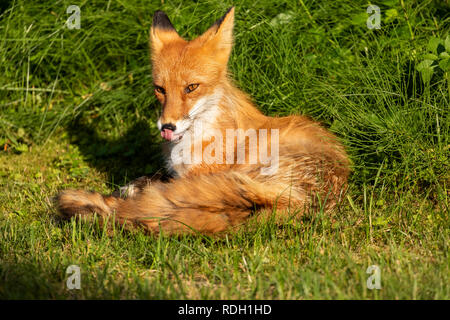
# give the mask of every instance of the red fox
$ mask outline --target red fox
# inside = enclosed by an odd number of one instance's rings
[[[103,219],[111,215],[118,223],[142,226],[151,233],[175,234],[196,232],[211,234],[228,231],[243,224],[259,209],[273,212],[280,217],[286,217],[288,211],[296,208],[301,212],[311,206],[318,206],[317,198],[327,210],[335,206],[346,189],[350,168],[350,162],[344,148],[331,133],[317,123],[303,116],[269,117],[262,114],[245,94],[235,86],[230,78],[227,66],[233,43],[234,8],[230,8],[226,14],[209,28],[205,33],[193,40],[188,41],[179,36],[166,14],[161,11],[155,12],[150,32],[150,45],[155,95],[162,105],[162,112],[157,124],[165,143],[164,152],[169,170],[174,177],[167,182],[155,181],[133,183],[127,187],[128,193],[127,197],[113,196],[104,196],[98,193],[79,190],[67,190],[60,193],[57,199],[59,211],[66,217],[96,215]],[[262,156],[268,147],[273,151],[269,158]],[[204,156],[192,162],[191,152]],[[201,131],[195,132],[196,123],[201,125]]]

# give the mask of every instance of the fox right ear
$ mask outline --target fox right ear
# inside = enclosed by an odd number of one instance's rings
[[[157,53],[161,50],[165,43],[181,39],[168,17],[167,14],[159,10],[154,13],[152,25],[150,31],[150,43],[153,53]]]
[[[216,60],[224,64],[226,64],[230,55],[233,43],[234,10],[234,7],[231,7],[225,14],[224,16],[217,21],[203,34],[195,40],[202,44],[204,46],[208,47],[210,52],[213,52]]]

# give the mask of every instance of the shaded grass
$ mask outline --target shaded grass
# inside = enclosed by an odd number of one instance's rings
[[[430,37],[446,38],[449,24],[448,3],[440,1],[381,1],[382,29],[369,31],[365,24],[367,3],[363,1],[316,2],[312,1],[243,1],[236,2],[236,39],[230,67],[237,85],[249,93],[264,112],[271,115],[305,114],[321,121],[340,137],[349,150],[354,166],[348,197],[334,215],[312,212],[283,226],[267,221],[223,238],[194,237],[152,238],[141,233],[116,230],[113,235],[97,225],[58,220],[51,198],[62,188],[82,188],[107,193],[131,179],[158,171],[161,166],[158,134],[155,123],[160,109],[152,95],[147,37],[152,13],[157,9],[166,10],[181,35],[191,38],[201,33],[230,6],[231,2],[166,2],[162,5],[143,1],[91,1],[81,4],[81,30],[70,30],[64,27],[69,1],[43,1],[31,4],[23,1],[10,1],[0,17],[0,143],[4,151],[0,151],[0,298],[80,298],[307,299],[449,299],[448,215],[449,155],[449,99],[445,74],[437,68],[429,84],[424,84],[415,67],[422,58]],[[69,291],[65,286],[66,268],[72,264],[80,265],[82,272],[82,289]],[[382,290],[368,290],[366,268],[374,264],[381,267]],[[279,13],[287,13],[288,21],[280,24],[276,18]]]

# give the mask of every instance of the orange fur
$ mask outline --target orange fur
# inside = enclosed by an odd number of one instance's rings
[[[349,160],[343,147],[332,134],[318,124],[303,116],[293,116],[277,118],[265,116],[254,106],[246,95],[234,86],[228,76],[227,63],[231,51],[234,7],[225,16],[199,37],[188,42],[178,35],[163,12],[156,12],[150,33],[154,84],[165,91],[155,93],[162,106],[162,113],[158,124],[175,123],[177,128],[184,128],[180,139],[185,139],[185,134],[192,131],[192,121],[199,119],[205,124],[207,133],[218,129],[225,138],[227,129],[267,129],[270,138],[270,129],[279,129],[279,168],[273,175],[261,175],[261,163],[253,164],[248,163],[250,151],[245,154],[246,162],[241,164],[234,163],[228,164],[224,160],[222,164],[202,162],[191,164],[174,164],[169,161],[176,142],[166,143],[165,150],[169,167],[175,178],[168,182],[152,182],[144,186],[125,199],[81,191],[63,191],[58,197],[58,209],[67,217],[97,213],[103,218],[114,214],[119,223],[130,222],[141,225],[151,232],[182,233],[196,231],[209,234],[225,231],[246,221],[255,208],[272,208],[276,205],[277,209],[302,208],[318,204],[314,202],[315,195],[326,201],[325,208],[332,208],[345,190],[349,171]],[[203,153],[213,141],[210,136],[194,137],[191,148],[199,138]],[[236,138],[233,142],[235,161],[238,147],[244,145],[248,152],[249,138],[240,141]],[[188,93],[185,88],[191,84],[198,84],[196,89]],[[197,113],[195,109],[200,106],[201,110]]]

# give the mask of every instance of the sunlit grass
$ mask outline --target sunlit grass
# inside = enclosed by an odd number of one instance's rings
[[[450,165],[448,73],[435,66],[430,83],[424,83],[416,67],[425,58],[431,37],[445,40],[450,26],[446,1],[378,1],[382,11],[381,30],[370,30],[366,27],[367,1],[236,1],[235,45],[230,62],[230,69],[237,85],[251,95],[264,113],[272,115],[305,114],[323,123],[340,137],[348,149],[354,164],[349,193],[335,213],[311,212],[282,226],[270,221],[259,225],[254,221],[244,230],[218,238],[191,236],[175,238],[147,236],[141,232],[109,231],[97,225],[58,219],[51,199],[59,190],[70,187],[95,190],[106,194],[132,178],[155,172],[161,168],[158,131],[155,124],[160,108],[152,95],[148,43],[148,33],[153,12],[158,9],[165,10],[183,37],[192,38],[204,31],[233,4],[229,1],[166,1],[162,4],[149,1],[89,1],[81,6],[81,30],[69,30],[64,26],[70,1],[42,1],[38,4],[27,1],[12,0],[0,15],[0,233],[0,298],[36,298],[265,299],[449,299],[449,201]],[[72,264],[80,265],[82,272],[82,290],[67,290],[65,269]],[[381,290],[369,290],[366,285],[369,265],[379,265],[381,272]]]

